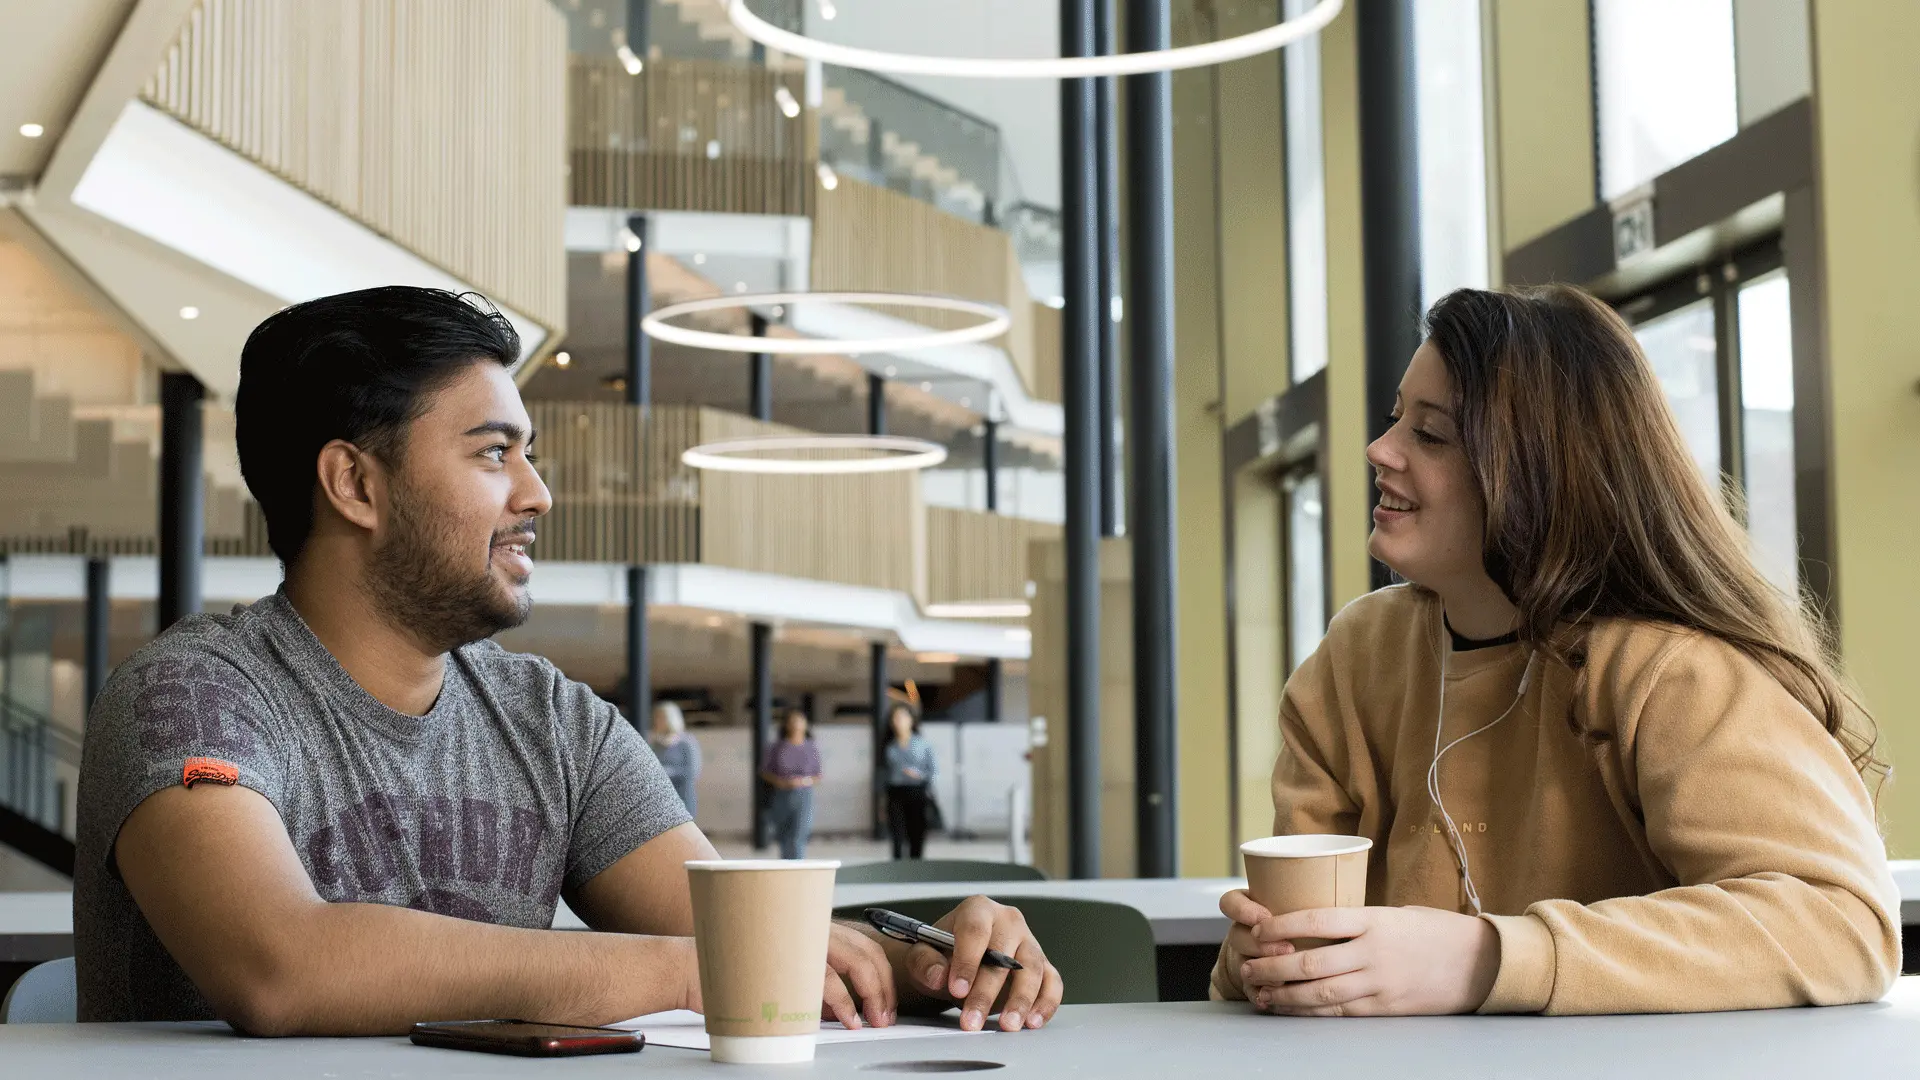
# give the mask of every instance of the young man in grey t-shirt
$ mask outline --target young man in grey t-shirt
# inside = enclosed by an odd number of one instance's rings
[[[81,779],[74,917],[82,1020],[224,1019],[250,1033],[332,1035],[404,1032],[414,1020],[511,1017],[593,1025],[700,1003],[684,861],[716,857],[643,739],[615,710],[541,658],[509,653],[489,639],[528,616],[529,547],[551,497],[533,466],[531,422],[509,373],[519,341],[503,317],[446,292],[395,286],[330,297],[289,308],[258,326],[243,351],[236,414],[241,465],[287,573],[278,593],[230,616],[186,618],[117,669],[91,713]],[[823,981],[823,1009],[849,1025],[890,1023],[898,1010],[962,1008],[962,1026],[978,1029],[995,1010],[1002,1030],[1041,1026],[1059,1005],[1062,984],[1017,911],[976,896],[943,919],[960,940],[952,959],[836,924]],[[554,932],[550,923],[562,894],[595,932]],[[1013,976],[978,963],[987,947],[1015,955],[1026,968]]]

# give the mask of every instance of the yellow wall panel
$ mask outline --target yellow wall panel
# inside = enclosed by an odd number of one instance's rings
[[[1912,52],[1920,37],[1920,4],[1816,0],[1813,6],[1816,121],[1832,422],[1832,468],[1841,642],[1846,665],[1876,716],[1897,774],[1881,799],[1895,855],[1920,856],[1920,785],[1899,776],[1920,767],[1920,665],[1915,664],[1915,611],[1920,605],[1920,563],[1912,557],[1913,539],[1920,531],[1915,468],[1920,459],[1920,311],[1912,300],[1920,284],[1920,69]]]

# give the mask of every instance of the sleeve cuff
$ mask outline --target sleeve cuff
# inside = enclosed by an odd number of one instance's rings
[[[1499,968],[1495,983],[1486,1000],[1477,1011],[1481,1014],[1537,1013],[1545,1010],[1551,1000],[1556,970],[1555,942],[1545,922],[1535,916],[1523,914],[1515,916],[1482,915],[1497,931],[1501,948]]]

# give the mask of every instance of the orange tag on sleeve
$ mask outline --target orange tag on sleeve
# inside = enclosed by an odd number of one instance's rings
[[[238,767],[233,763],[214,758],[202,757],[188,757],[183,764],[182,785],[190,788],[194,783],[204,781],[214,782],[226,786],[233,786],[238,783],[239,775]]]

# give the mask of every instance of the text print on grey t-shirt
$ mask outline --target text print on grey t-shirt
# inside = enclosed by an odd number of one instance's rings
[[[197,771],[256,790],[274,805],[317,892],[326,901],[384,903],[501,925],[548,928],[561,890],[575,889],[648,840],[689,820],[679,798],[645,742],[610,705],[539,657],[509,653],[491,641],[464,646],[450,656],[440,697],[424,717],[387,709],[351,679],[281,594],[230,615],[189,617],[116,670],[89,717],[79,794],[75,911],[80,1017],[85,1020],[210,1019],[210,1008],[155,936],[116,873],[111,848],[126,817],[150,794],[181,782],[190,758],[213,759]]]

